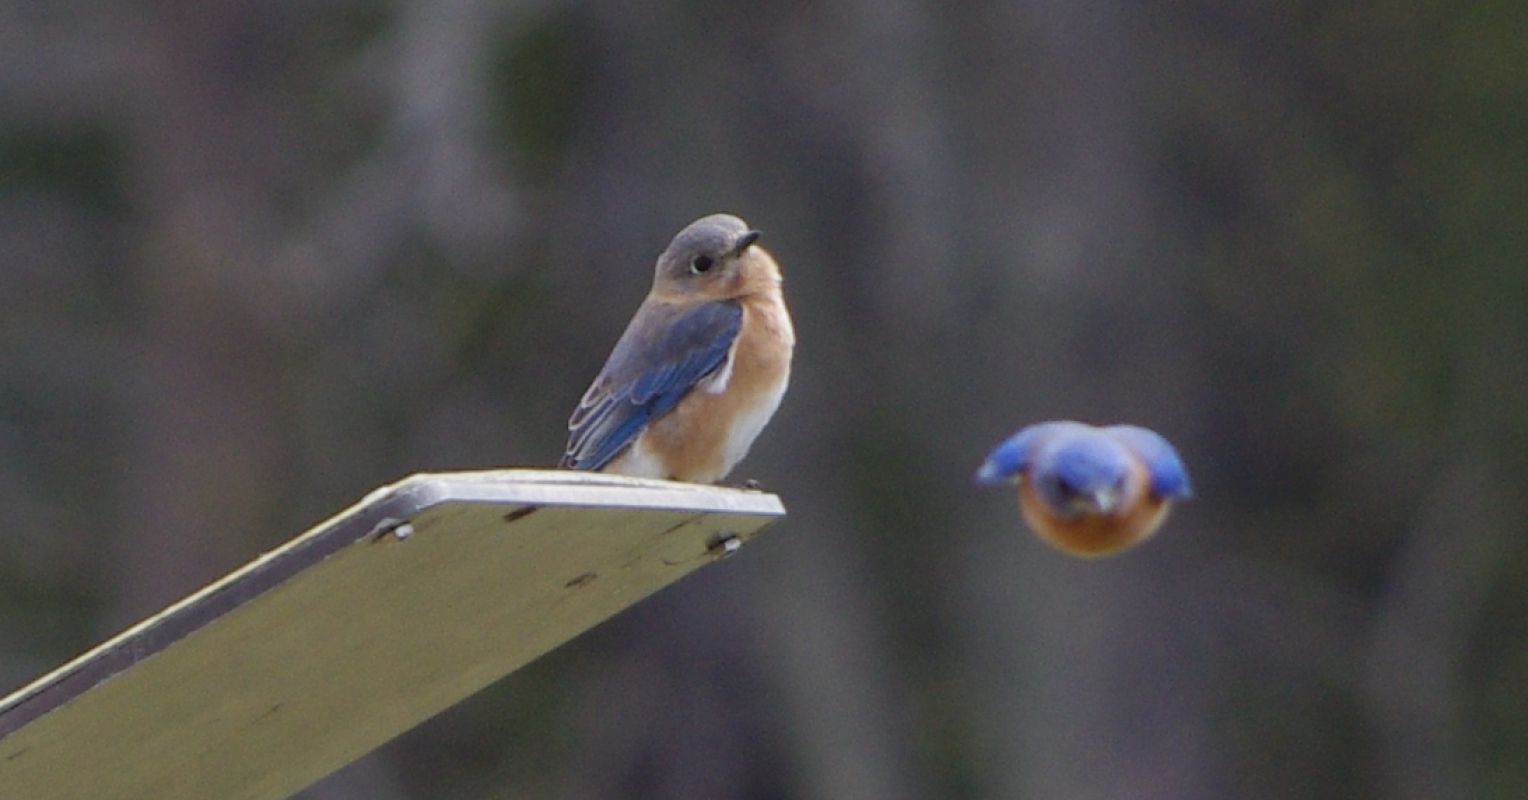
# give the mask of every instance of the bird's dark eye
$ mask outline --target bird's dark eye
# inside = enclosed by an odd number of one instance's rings
[[[693,258],[690,265],[692,272],[698,274],[703,273],[711,269],[714,265],[714,261],[712,257],[707,255],[700,255]]]

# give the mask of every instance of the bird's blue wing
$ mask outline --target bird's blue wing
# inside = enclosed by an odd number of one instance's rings
[[[1131,425],[1116,425],[1106,428],[1105,432],[1123,444],[1139,457],[1146,466],[1151,476],[1150,489],[1158,496],[1169,499],[1185,499],[1193,495],[1187,471],[1176,450],[1165,438],[1150,429]]]
[[[1084,427],[1075,422],[1053,421],[1026,426],[997,446],[982,464],[976,475],[977,482],[988,484],[1010,483],[1019,478],[1021,474],[1031,466],[1042,443],[1058,433],[1066,431],[1070,427]]]
[[[631,444],[647,424],[671,410],[696,384],[722,367],[742,326],[742,308],[736,301],[717,301],[684,306],[661,303],[646,303],[635,316],[569,421],[570,438],[561,463],[564,467],[593,470],[601,469]]]

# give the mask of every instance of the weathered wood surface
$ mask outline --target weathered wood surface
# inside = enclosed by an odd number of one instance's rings
[[[0,799],[284,798],[735,547],[721,544],[730,535],[744,542],[785,512],[777,497],[765,493],[556,471],[506,470],[491,472],[417,475],[375,492],[351,508],[0,701]]]

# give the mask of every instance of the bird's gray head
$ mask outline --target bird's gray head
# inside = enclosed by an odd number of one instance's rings
[[[695,291],[707,285],[714,285],[729,278],[734,271],[735,263],[759,238],[761,232],[751,229],[743,220],[728,214],[714,214],[695,221],[679,232],[658,259],[656,270],[656,281],[679,291]]]

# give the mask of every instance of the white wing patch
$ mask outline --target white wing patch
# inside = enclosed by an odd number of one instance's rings
[[[725,392],[730,382],[736,357],[737,345],[735,341],[722,365],[716,372],[701,381],[699,388],[709,394],[719,395]]]

